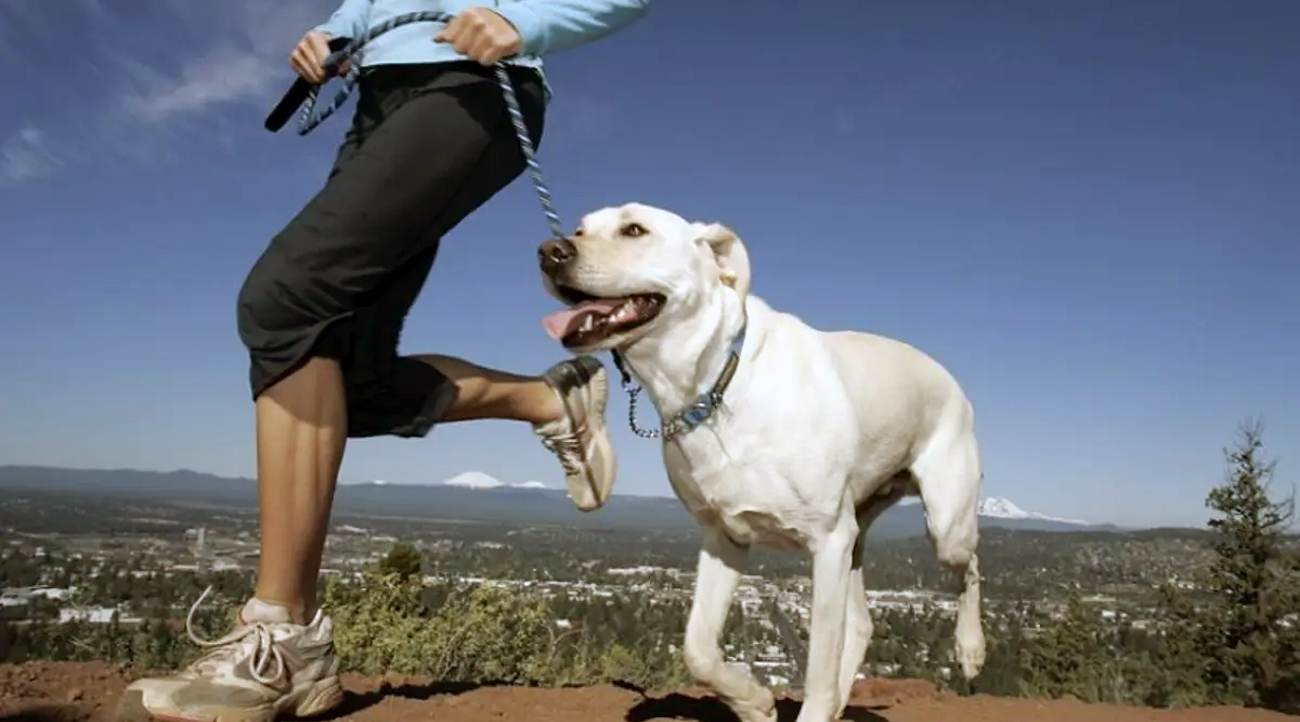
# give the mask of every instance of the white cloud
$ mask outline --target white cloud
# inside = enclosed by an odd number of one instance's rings
[[[0,143],[0,185],[14,185],[51,174],[62,163],[50,149],[45,132],[35,127],[27,127],[17,131]]]
[[[280,80],[274,73],[267,60],[229,45],[222,45],[210,51],[195,61],[185,64],[177,76],[170,77],[158,70],[129,59],[120,60],[129,82],[115,101],[116,107],[138,121],[149,124],[158,124],[202,113],[215,107],[250,100],[258,97]]]
[[[294,42],[308,29],[326,16],[329,6],[318,0],[297,0],[270,4],[260,0],[236,0],[217,3],[200,0],[169,0],[159,6],[172,20],[189,29],[195,38],[214,38],[213,44],[194,53],[191,42],[185,48],[171,48],[189,56],[173,65],[163,66],[116,53],[110,60],[120,71],[113,106],[115,111],[124,112],[140,123],[161,124],[193,118],[211,110],[240,103],[273,99],[273,91],[288,84],[287,56]]]
[[[291,77],[287,65],[288,52],[302,33],[325,18],[337,6],[337,0],[286,0],[274,3],[257,0],[167,0],[132,10],[104,0],[79,0],[57,16],[38,12],[49,7],[33,0],[0,1],[0,17],[23,21],[20,28],[37,48],[60,54],[61,31],[87,30],[87,76],[98,80],[98,92],[73,94],[74,104],[39,120],[41,129],[23,128],[0,144],[0,184],[12,185],[53,173],[58,167],[107,155],[146,164],[175,159],[187,148],[206,143],[230,151],[242,133],[257,133],[257,125],[233,126],[222,116],[234,108],[251,105],[269,108]],[[29,67],[41,67],[39,52],[29,57]],[[50,151],[51,144],[61,150],[58,156]]]

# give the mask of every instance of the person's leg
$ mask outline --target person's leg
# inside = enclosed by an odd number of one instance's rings
[[[522,171],[523,164],[497,88],[488,77],[476,82],[412,93],[353,151],[345,166],[271,244],[250,273],[240,294],[240,332],[251,356],[251,382],[257,410],[259,487],[263,542],[256,595],[241,611],[241,624],[207,656],[179,676],[138,680],[124,695],[121,716],[267,722],[282,713],[319,714],[338,703],[339,692],[328,617],[315,605],[316,580],[345,436],[423,436],[441,417],[471,418],[501,411],[542,420],[545,388],[565,412],[538,428],[548,445],[565,444],[573,467],[573,448],[581,446],[582,473],[591,476],[592,429],[603,431],[604,388],[597,393],[592,359],[567,360],[536,380],[495,376],[452,362],[397,357],[395,350],[402,319],[423,282],[441,236]],[[517,85],[535,136],[540,128],[540,85]]]
[[[259,464],[258,470],[262,536],[254,606],[261,602],[285,607],[293,623],[304,624],[312,618],[317,600],[317,587],[335,487],[347,432],[343,374],[337,361],[316,357],[263,395],[257,401]],[[542,377],[518,375],[477,366],[457,358],[430,355],[415,357],[439,370],[455,387],[455,397],[438,421],[447,422],[486,419],[518,420],[541,426],[562,418],[564,408],[553,388]],[[273,453],[289,447],[302,454]],[[287,478],[296,480],[294,484],[272,483]]]
[[[262,535],[254,606],[257,602],[283,607],[294,624],[306,624],[315,612],[318,579],[335,488],[347,434],[344,375],[337,360],[316,357],[262,394],[256,403],[260,523]],[[540,428],[564,418],[564,405],[553,387],[543,377],[519,375],[483,367],[449,356],[425,355],[413,357],[439,371],[454,386],[454,396],[438,420],[444,422],[495,419],[524,421]]]
[[[262,342],[258,319],[265,305],[278,312],[315,295],[356,299],[341,319],[335,306],[313,314],[312,319],[335,319],[312,347],[310,363],[273,383],[258,397],[259,470],[261,474],[263,540],[256,595],[250,606],[266,603],[286,608],[292,621],[303,624],[315,613],[317,581],[344,438],[383,435],[419,437],[458,399],[456,384],[436,367],[396,356],[402,324],[431,270],[442,236],[517,176],[524,167],[496,85],[478,78],[461,76],[459,88],[398,90],[385,119],[346,162],[350,193],[333,207],[361,207],[340,220],[321,213],[303,225],[317,227],[274,259],[288,257],[295,262],[267,264],[275,271],[259,280],[254,270],[241,302],[250,308],[243,326],[254,361],[254,389],[258,388],[257,365],[273,366],[262,379],[275,378],[278,344]],[[530,98],[526,85],[520,88],[521,101],[530,107],[530,129],[540,135],[540,97]],[[320,259],[321,234],[343,239],[340,250]],[[295,398],[300,383],[305,397],[338,399],[317,405]],[[372,289],[365,279],[376,269],[388,269]],[[363,236],[369,245],[347,242],[348,235]],[[401,245],[375,239],[412,238]],[[420,208],[419,224],[404,218]],[[314,367],[328,369],[298,381]],[[302,269],[325,269],[303,278]]]
[[[455,398],[440,418],[440,422],[447,422],[492,419],[525,421],[536,426],[557,420],[563,415],[563,407],[553,390],[541,377],[519,375],[479,366],[465,360],[448,356],[428,354],[413,357],[434,367],[456,386]]]
[[[442,421],[459,421],[485,418],[529,421],[543,445],[556,456],[563,471],[570,499],[581,511],[593,511],[607,502],[616,478],[617,462],[604,418],[608,392],[608,375],[600,361],[588,356],[562,361],[550,367],[539,377],[519,376],[477,366],[464,360],[443,356],[425,355],[416,358],[437,368],[446,376],[455,380],[456,397],[442,416]]]
[[[280,606],[286,613],[287,620],[272,617],[265,621],[307,624],[315,611],[316,589],[336,484],[347,435],[347,418],[342,372],[337,360],[315,357],[263,393],[256,401],[257,463],[261,543],[254,600],[245,611],[245,619],[268,615],[272,610],[257,609],[262,603]]]

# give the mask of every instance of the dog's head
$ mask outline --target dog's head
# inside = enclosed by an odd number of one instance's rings
[[[538,249],[543,281],[549,293],[570,307],[546,318],[544,324],[548,333],[570,350],[581,353],[625,348],[661,328],[685,322],[720,293],[737,294],[742,302],[749,292],[751,275],[747,251],[737,235],[722,225],[691,222],[669,211],[639,204],[600,209],[583,217],[575,233],[568,238],[547,240]]]

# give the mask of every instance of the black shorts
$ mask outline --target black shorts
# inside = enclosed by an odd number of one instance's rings
[[[349,436],[424,436],[454,398],[454,386],[432,366],[396,353],[404,320],[431,270],[442,236],[522,173],[525,161],[492,68],[466,63],[379,66],[365,70],[359,83],[355,116],[325,185],[272,241],[250,271],[239,294],[237,309],[239,335],[251,354],[250,382],[254,399],[314,356],[338,359],[345,378]],[[511,68],[514,85],[534,144],[540,143],[545,105],[544,86],[536,70]]]

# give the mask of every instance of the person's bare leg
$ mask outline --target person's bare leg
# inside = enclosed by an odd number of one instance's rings
[[[446,422],[486,419],[518,420],[540,425],[556,420],[564,413],[561,403],[554,390],[539,377],[518,375],[478,366],[462,359],[439,355],[420,355],[415,358],[434,367],[456,385],[456,397],[439,421]]]
[[[455,384],[455,397],[438,420],[444,422],[480,419],[509,419],[529,422],[545,447],[558,458],[571,501],[582,511],[593,511],[608,501],[616,476],[617,462],[604,420],[608,391],[608,377],[603,365],[592,356],[583,356],[556,363],[538,376],[521,376],[478,366],[464,360],[445,356],[425,355],[414,358],[434,367]]]
[[[263,602],[286,606],[294,623],[305,624],[315,610],[317,583],[336,483],[346,443],[347,421],[343,380],[338,362],[324,358],[314,358],[260,395],[256,404],[257,428],[257,461],[261,547],[255,597]]]
[[[314,358],[259,396],[256,407],[261,550],[255,596],[260,601],[286,607],[294,623],[305,624],[315,610],[318,579],[338,474],[345,449],[347,421],[343,381],[339,365],[331,359]],[[538,377],[522,376],[489,369],[452,357],[428,355],[416,357],[438,369],[456,385],[456,397],[440,422],[480,419],[511,419],[541,425],[559,418],[563,411],[554,390]]]

